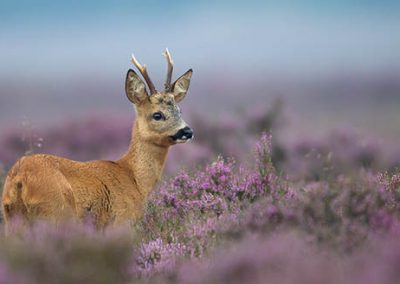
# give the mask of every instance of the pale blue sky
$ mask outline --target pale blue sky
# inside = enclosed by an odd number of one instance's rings
[[[29,1],[2,0],[0,6],[0,77],[7,80],[11,78],[40,79],[64,76],[73,77],[96,72],[100,76],[117,75],[130,66],[129,57],[131,52],[150,66],[151,72],[157,76],[165,71],[165,64],[160,54],[167,45],[174,54],[178,72],[184,72],[189,66],[207,73],[211,70],[230,72],[237,75],[267,70],[271,72],[298,74],[319,74],[347,70],[361,72],[400,68],[400,1],[328,1],[268,1],[53,1],[49,0]]]

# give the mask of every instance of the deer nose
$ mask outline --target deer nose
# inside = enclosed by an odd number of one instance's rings
[[[193,136],[193,130],[189,127],[185,127],[184,129],[183,127],[181,134],[182,132],[182,134],[181,138],[184,139],[191,139]]]
[[[174,135],[169,137],[171,138],[175,141],[182,140],[180,141],[185,141],[189,140],[193,138],[193,131],[190,127],[186,126],[186,127],[179,129],[177,133]]]

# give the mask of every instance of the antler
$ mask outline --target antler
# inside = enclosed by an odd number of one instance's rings
[[[157,93],[156,89],[149,76],[147,70],[146,65],[141,65],[137,60],[133,54],[132,55],[132,62],[137,68],[140,72],[145,80],[150,90],[150,94],[152,95],[156,93]]]
[[[171,82],[172,78],[173,66],[174,63],[167,47],[164,53],[163,51],[163,54],[167,61],[168,67],[167,75],[165,84],[164,84],[166,92],[171,91]]]

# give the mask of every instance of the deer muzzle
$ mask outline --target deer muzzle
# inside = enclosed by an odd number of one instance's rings
[[[179,130],[178,131],[175,135],[171,136],[172,140],[176,142],[185,142],[193,138],[193,130],[189,127],[187,126]]]

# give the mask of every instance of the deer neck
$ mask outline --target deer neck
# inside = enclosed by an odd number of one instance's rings
[[[145,140],[141,137],[138,124],[137,122],[133,125],[131,142],[127,153],[122,157],[120,161],[127,165],[136,182],[138,191],[143,195],[146,201],[148,195],[152,190],[160,179],[164,166],[168,152],[169,146],[160,146]]]

